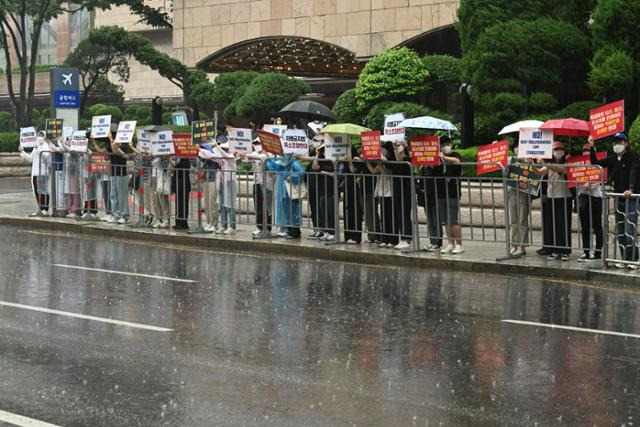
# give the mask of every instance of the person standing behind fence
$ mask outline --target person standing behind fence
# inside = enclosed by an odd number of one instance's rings
[[[367,166],[371,174],[377,175],[375,191],[376,203],[380,208],[381,228],[379,248],[392,248],[398,244],[399,239],[394,229],[393,183],[391,176],[391,172],[386,166],[386,160],[390,154],[388,145],[381,148],[382,155],[382,159],[375,163],[367,162]]]
[[[325,148],[323,143],[318,150],[318,157],[314,162],[312,168],[313,172],[318,174],[317,189],[319,200],[319,204],[317,208],[319,223],[319,230],[323,233],[319,238],[319,240],[331,242],[335,240],[335,224],[337,220],[335,213],[336,194],[334,185],[335,181],[334,164],[332,160],[325,157]]]
[[[67,218],[77,218],[80,216],[81,190],[80,180],[81,176],[81,161],[79,153],[69,151],[69,140],[61,142],[61,147],[64,153],[64,196],[67,208]]]
[[[272,176],[265,171],[264,162],[268,159],[270,155],[263,151],[258,139],[254,139],[252,146],[254,152],[248,153],[239,152],[235,154],[239,157],[248,159],[253,162],[254,186],[253,184],[256,228],[252,233],[252,236],[256,237],[262,234],[271,234],[273,197],[273,181]]]
[[[189,158],[179,157],[181,158],[171,158],[170,161],[173,167],[172,184],[172,189],[176,196],[175,203],[175,210],[176,214],[174,230],[188,230],[189,208],[191,185],[190,172],[191,164]]]
[[[461,179],[462,175],[461,158],[460,154],[452,151],[452,144],[450,138],[442,137],[440,143],[440,151],[439,155],[443,169],[443,178],[438,180],[437,188],[438,198],[438,209],[440,221],[445,227],[446,235],[448,239],[448,245],[440,251],[444,254],[462,254],[464,251],[462,244],[462,235],[459,216],[460,216]]]
[[[590,155],[592,164],[607,168],[609,176],[613,183],[614,193],[623,195],[616,197],[616,232],[618,245],[623,261],[634,262],[638,260],[638,252],[636,246],[636,241],[638,214],[638,198],[631,197],[640,189],[638,184],[640,163],[637,154],[629,149],[629,144],[626,134],[619,133],[613,136],[613,148],[614,154],[604,159],[598,160],[593,138],[589,138]],[[634,270],[639,268],[634,264],[616,263],[616,268],[629,268]]]
[[[571,225],[572,213],[572,195],[568,187],[566,173],[567,169],[553,165],[566,164],[566,154],[564,146],[561,142],[555,141],[552,146],[553,150],[553,159],[543,167],[534,169],[541,175],[547,174],[548,187],[547,188],[547,196],[548,200],[551,204],[552,214],[551,221],[553,232],[553,238],[551,246],[552,254],[546,259],[555,260],[568,261],[572,245]]]
[[[320,202],[319,189],[319,182],[320,178],[318,170],[314,170],[314,167],[318,168],[316,157],[319,153],[318,147],[322,146],[320,145],[313,148],[310,157],[297,155],[296,158],[304,162],[308,162],[308,163],[305,169],[305,180],[307,185],[309,209],[313,228],[313,233],[307,238],[311,240],[317,240],[325,234],[320,229],[319,206]]]
[[[379,234],[381,225],[376,196],[375,197],[376,177],[372,175],[368,167],[368,162],[362,161],[362,158],[356,158],[357,162],[355,164],[358,171],[362,176],[361,184],[362,190],[362,207],[365,225],[367,230],[367,239],[366,243],[371,244],[381,243]]]
[[[341,184],[343,195],[344,239],[347,244],[361,244],[362,234],[362,227],[363,217],[361,179],[357,166],[354,162],[354,158],[358,161],[356,148],[352,144],[347,150],[346,160],[339,163],[338,167],[338,171],[341,175]]]
[[[529,221],[531,206],[531,196],[527,187],[527,191],[525,191],[509,186],[507,190],[508,194],[508,205],[511,233],[511,241],[512,249],[510,253],[513,256],[522,256],[526,255],[526,247],[529,242]],[[508,160],[509,165],[520,162],[517,157],[519,148],[517,145],[514,149],[515,157],[510,157]],[[530,164],[532,160],[527,158],[526,163]]]
[[[84,202],[83,213],[81,217],[82,220],[97,220],[98,206],[97,200],[98,196],[98,189],[101,181],[102,173],[95,170],[96,166],[92,159],[93,151],[89,148],[87,148],[87,153],[82,157],[85,164],[82,171],[82,182],[84,186],[83,190],[84,198]],[[86,133],[88,140],[91,140],[90,133],[88,130]]]
[[[393,143],[389,149],[393,152],[392,161],[387,164],[387,168],[392,171],[393,181],[394,232],[400,236],[400,241],[395,247],[395,249],[402,250],[410,248],[412,240],[412,200],[415,198],[411,191],[411,173],[410,158],[407,149],[406,141],[398,141]]]
[[[129,197],[128,185],[129,183],[127,165],[127,161],[130,156],[122,150],[120,143],[116,143],[113,138],[114,134],[117,130],[117,125],[112,124],[111,134],[109,133],[106,149],[110,156],[111,163],[110,170],[110,196],[111,216],[106,222],[111,223],[126,224],[129,219],[129,209],[128,205]]]
[[[219,216],[218,204],[217,173],[220,168],[218,164],[212,160],[207,158],[212,155],[212,147],[208,144],[202,144],[199,153],[199,157],[201,161],[202,167],[204,191],[204,209],[207,223],[204,227],[204,231],[211,232],[217,231],[218,226],[218,214]]]
[[[50,168],[48,164],[51,159],[52,148],[41,132],[39,132],[37,137],[35,146],[30,153],[25,152],[22,146],[19,147],[19,152],[21,157],[32,164],[31,177],[32,186],[38,209],[30,215],[31,217],[48,215],[49,205],[49,184]]]
[[[219,165],[220,169],[217,177],[218,187],[220,218],[220,227],[215,233],[229,235],[235,233],[236,225],[236,219],[235,204],[237,193],[236,159],[233,155],[229,153],[229,146],[228,141],[220,145],[216,140],[212,141],[213,149],[213,157],[211,159]]]
[[[584,262],[590,259],[601,259],[604,241],[603,224],[603,189],[601,183],[591,182],[592,183],[579,184],[577,188],[578,202],[578,211],[580,223],[583,248],[584,253],[577,261]],[[583,156],[590,156],[590,144],[583,145]],[[591,251],[593,248],[591,235],[595,235],[595,249],[592,255]]]
[[[170,223],[171,211],[169,198],[172,193],[172,180],[170,168],[170,161],[168,157],[162,156],[163,157],[158,157],[153,160],[153,165],[156,178],[156,185],[154,190],[155,198],[154,206],[156,223],[152,226],[155,228],[165,229],[170,227]]]
[[[421,172],[422,188],[417,190],[421,192],[417,196],[424,199],[424,208],[426,217],[430,243],[425,250],[429,252],[440,252],[442,248],[443,234],[442,223],[439,216],[438,207],[438,203],[439,197],[437,193],[438,185],[438,181],[444,180],[443,173],[443,164],[436,166],[423,166]]]
[[[305,196],[306,190],[304,186],[304,169],[298,161],[293,159],[292,155],[289,154],[281,158],[267,160],[265,165],[268,170],[277,173],[276,190],[276,208],[275,215],[276,223],[282,230],[286,230],[286,239],[296,239],[301,237],[300,227],[301,225],[301,201]]]

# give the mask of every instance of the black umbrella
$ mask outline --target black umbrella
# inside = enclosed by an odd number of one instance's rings
[[[322,119],[328,121],[336,121],[337,119],[330,109],[324,105],[314,101],[296,101],[289,104],[279,111],[281,113],[293,116],[304,117],[312,120],[317,119]]]

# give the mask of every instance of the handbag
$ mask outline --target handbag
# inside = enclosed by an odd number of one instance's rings
[[[307,197],[307,187],[303,180],[299,180],[298,184],[293,184],[287,181],[285,183],[285,188],[291,199],[303,199]]]

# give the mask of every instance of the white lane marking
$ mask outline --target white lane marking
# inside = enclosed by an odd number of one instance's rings
[[[52,264],[53,266],[74,269],[107,273],[112,274],[118,274],[122,275],[133,276],[156,279],[163,280],[180,282],[185,283],[196,283],[195,280],[184,279],[162,276],[150,275],[146,274],[126,272],[110,270],[106,269],[92,268],[79,266],[75,266],[62,264]]]
[[[507,323],[523,325],[529,326],[544,327],[553,329],[557,329],[581,332],[585,332],[606,335],[620,336],[625,337],[640,338],[640,335],[624,333],[613,331],[594,329],[576,327],[564,325],[550,324],[527,321],[515,320],[509,319],[505,319],[501,322]]]
[[[0,410],[0,421],[3,422],[22,427],[59,427],[59,426],[27,417],[23,416]]]
[[[0,301],[0,306],[3,306],[28,310],[69,317],[95,321],[123,326],[160,332],[168,332],[174,330],[166,328],[143,324],[112,319],[63,311],[40,307],[21,304],[3,301]]]

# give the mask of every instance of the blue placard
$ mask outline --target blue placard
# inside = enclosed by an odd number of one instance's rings
[[[80,92],[73,90],[58,90],[54,92],[54,104],[56,108],[80,108]]]

